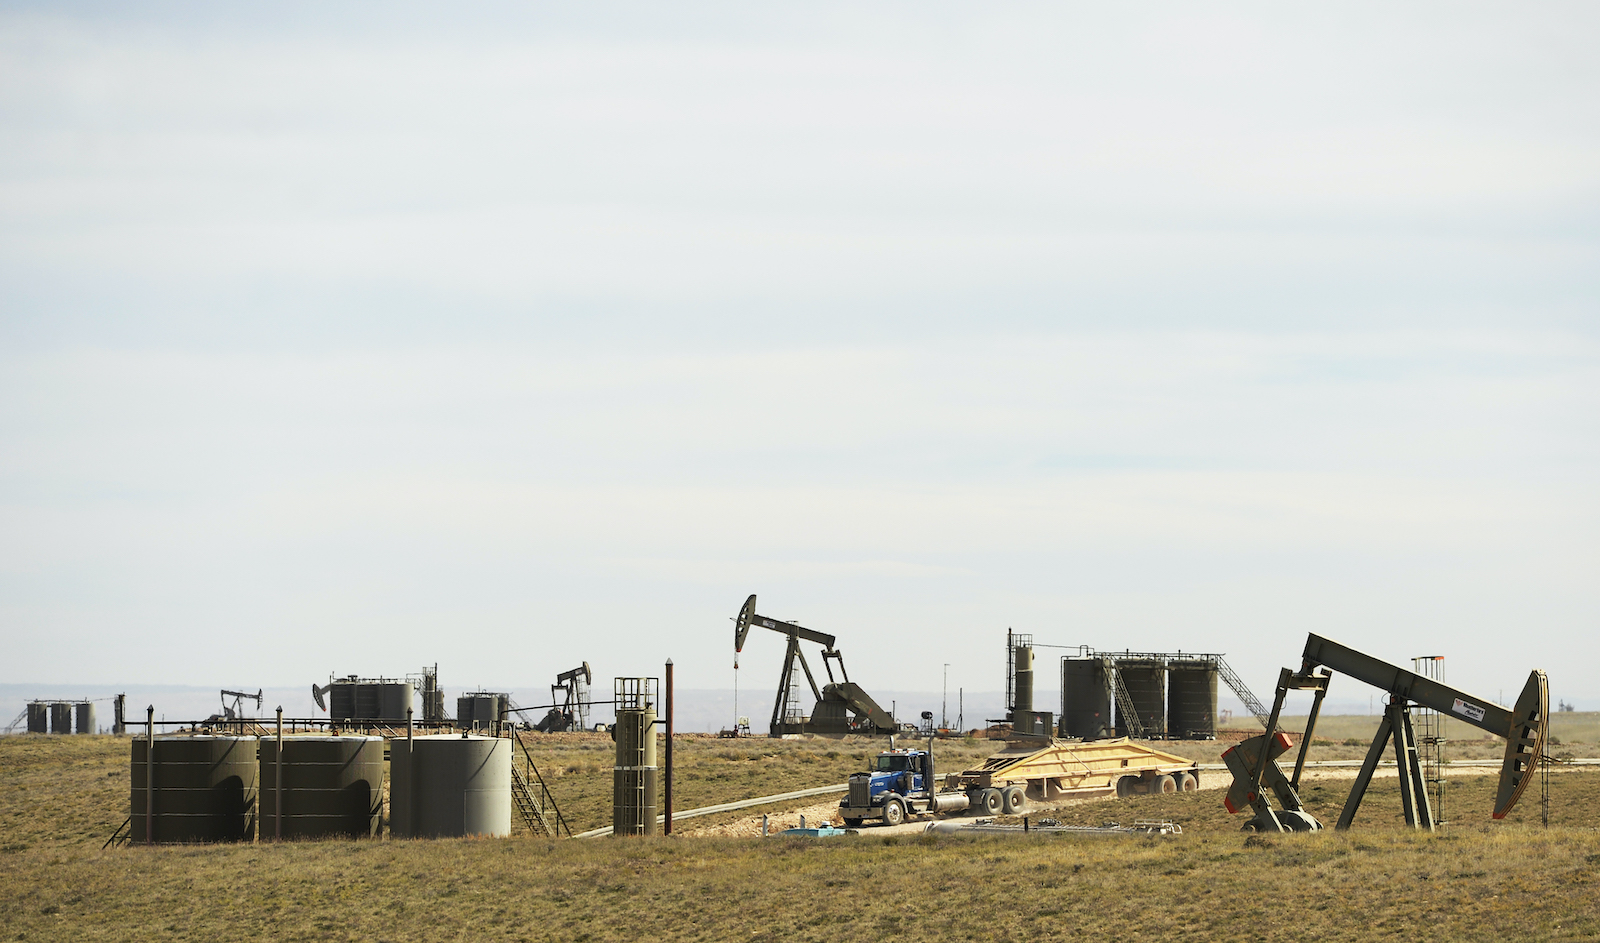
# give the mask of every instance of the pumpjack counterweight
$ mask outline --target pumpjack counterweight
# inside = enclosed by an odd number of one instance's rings
[[[1336,829],[1350,828],[1383,753],[1392,745],[1399,774],[1403,813],[1408,826],[1431,831],[1436,827],[1410,713],[1413,705],[1432,709],[1507,740],[1493,817],[1502,820],[1514,807],[1533,778],[1545,746],[1548,724],[1548,679],[1542,670],[1533,670],[1515,706],[1509,708],[1391,664],[1316,634],[1309,634],[1300,671],[1281,670],[1274,703],[1266,723],[1267,732],[1232,747],[1223,757],[1236,779],[1224,803],[1231,814],[1250,806],[1256,814],[1244,827],[1266,831],[1314,830],[1322,826],[1301,806],[1297,789],[1331,672],[1345,674],[1389,692],[1389,697],[1378,730],[1343,808]],[[1312,690],[1315,695],[1292,778],[1284,776],[1275,761],[1291,746],[1287,735],[1275,729],[1289,690]],[[1280,809],[1274,810],[1263,793],[1263,785],[1272,790]]]

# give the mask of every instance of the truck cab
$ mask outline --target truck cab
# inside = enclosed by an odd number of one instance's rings
[[[849,827],[857,827],[866,819],[882,819],[887,825],[899,825],[908,814],[931,811],[934,802],[935,772],[932,753],[925,750],[891,750],[879,753],[873,760],[869,771],[851,774],[846,797],[840,803],[841,816]]]

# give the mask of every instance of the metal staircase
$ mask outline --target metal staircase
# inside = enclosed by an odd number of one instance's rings
[[[1105,655],[1101,655],[1100,660],[1109,692],[1116,702],[1118,714],[1129,736],[1135,739],[1146,739],[1147,735],[1141,720],[1113,659]]]
[[[1225,683],[1265,728],[1271,718],[1268,711],[1221,656],[1216,656],[1214,660],[1219,674]]]
[[[520,760],[513,752],[512,775],[512,790],[513,800],[529,832],[541,833],[549,837],[571,837],[571,831],[520,735],[513,731],[509,735],[522,751]]]

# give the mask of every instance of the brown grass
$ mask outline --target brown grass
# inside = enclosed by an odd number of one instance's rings
[[[1083,804],[1054,814],[1065,822],[1162,817],[1180,820],[1187,834],[1171,840],[863,836],[825,841],[738,839],[361,841],[98,850],[103,837],[127,814],[126,742],[101,737],[0,739],[0,938],[26,940],[605,940],[830,941],[895,937],[940,940],[1062,940],[1087,936],[1237,940],[1600,939],[1600,773],[1568,772],[1552,776],[1552,829],[1538,828],[1537,787],[1505,824],[1487,821],[1493,777],[1463,779],[1450,800],[1457,824],[1436,837],[1400,829],[1394,780],[1376,782],[1354,831],[1264,838],[1247,843],[1214,792]],[[680,783],[680,803],[827,783],[878,744],[706,740],[678,753],[701,779]],[[607,778],[580,764],[609,762],[578,739],[548,751],[580,769],[552,779],[585,823],[602,817],[579,782]],[[1332,782],[1306,790],[1318,815],[1334,815],[1346,787]]]

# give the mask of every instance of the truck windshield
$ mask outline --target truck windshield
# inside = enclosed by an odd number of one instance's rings
[[[876,757],[874,769],[879,772],[896,772],[908,770],[908,757],[904,755],[880,755]]]

